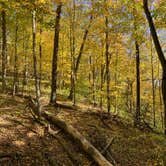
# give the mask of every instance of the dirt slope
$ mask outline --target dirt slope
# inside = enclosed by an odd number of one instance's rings
[[[5,95],[1,95],[0,98],[0,165],[41,165],[48,166],[46,165],[61,166],[90,165],[94,165],[91,160],[77,145],[70,137],[61,131],[58,135],[58,137],[61,141],[49,135],[45,127],[38,124],[33,120],[29,112],[25,110],[25,100],[19,97],[14,97]],[[61,109],[56,110],[50,106],[45,106],[43,109],[48,111],[67,121],[80,131],[91,143],[101,151],[106,146],[110,139],[115,138],[109,150],[117,165],[126,166],[162,165],[162,166],[166,165],[166,139],[164,136],[141,131],[132,127],[129,123],[115,116],[110,116],[109,118],[104,114],[101,115],[93,109],[89,109],[83,104],[80,109],[75,110]],[[70,151],[75,156],[73,160],[67,152]],[[53,129],[57,130],[59,129],[55,128]]]

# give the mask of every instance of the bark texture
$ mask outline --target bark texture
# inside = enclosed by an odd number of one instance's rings
[[[7,59],[7,44],[6,29],[6,13],[3,9],[1,13],[2,17],[2,91],[4,92],[6,89],[6,75]]]
[[[36,49],[36,11],[34,10],[32,14],[32,29],[33,39],[32,37],[33,41],[32,39],[33,43],[32,42],[33,46],[33,64],[34,70],[35,84],[36,100],[37,104],[38,112],[40,116],[41,110],[40,95],[40,83],[38,74],[37,69],[37,64]]]
[[[57,95],[57,70],[58,54],[59,39],[60,23],[61,13],[62,3],[59,3],[57,7],[56,13],[55,26],[54,42],[54,49],[53,53],[52,66],[52,77],[51,92],[50,103],[52,103],[56,105]]]
[[[166,60],[164,56],[164,54],[162,50],[158,36],[156,30],[151,14],[148,7],[148,0],[143,0],[144,9],[146,16],[146,17],[148,21],[151,33],[153,40],[158,56],[159,59],[162,67],[162,73],[163,71],[162,80],[162,93],[164,105],[164,132],[166,136]]]

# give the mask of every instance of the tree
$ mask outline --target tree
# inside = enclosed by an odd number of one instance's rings
[[[1,13],[2,19],[2,91],[4,92],[6,89],[6,72],[7,68],[6,70],[7,66],[7,44],[6,29],[6,12],[4,8]]]
[[[37,107],[39,115],[41,114],[41,110],[40,95],[40,84],[37,68],[37,64],[36,49],[36,13],[35,8],[32,12],[32,35],[34,36],[32,36],[33,56],[34,73],[35,81],[35,85],[36,97]]]
[[[153,40],[158,56],[159,59],[162,67],[162,73],[163,71],[162,80],[162,91],[164,106],[164,132],[166,136],[166,60],[164,56],[164,54],[161,47],[156,30],[151,14],[148,7],[148,0],[143,0],[144,12],[145,10],[146,17],[148,21],[151,33]]]
[[[108,18],[109,17],[105,16],[105,29],[106,27],[105,34],[105,55],[106,71],[106,82],[107,86],[106,84],[107,89],[106,87],[107,95],[107,110],[109,114],[110,110],[110,105],[111,107],[110,102],[110,74],[109,63],[110,59],[109,52],[109,42],[108,37],[109,33],[108,26],[109,21],[108,23]]]
[[[13,95],[17,94],[18,92],[18,86],[19,82],[18,77],[18,50],[17,52],[18,48],[18,21],[16,17],[15,26],[15,53],[14,68],[14,73],[13,88]]]
[[[74,66],[75,66],[73,69],[73,77],[71,81],[71,86],[70,93],[68,97],[68,98],[72,100],[73,98],[73,92],[75,88],[76,79],[78,70],[79,68],[80,62],[83,52],[83,50],[85,45],[86,39],[87,41],[87,36],[89,32],[89,31],[93,18],[92,14],[90,17],[90,20],[87,28],[85,29],[81,45],[79,51],[78,56],[76,60],[76,62]]]
[[[54,41],[54,49],[53,53],[52,66],[52,79],[51,90],[51,94],[50,103],[52,103],[56,105],[57,95],[57,70],[58,56],[58,52],[59,38],[60,24],[61,12],[62,4],[63,3],[59,2],[56,10],[55,28]]]

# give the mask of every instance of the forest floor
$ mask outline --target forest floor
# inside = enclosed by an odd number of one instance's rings
[[[72,138],[61,131],[58,133],[56,138],[48,134],[46,127],[41,125],[34,120],[33,119],[29,111],[25,109],[26,104],[26,100],[20,97],[13,97],[9,95],[0,95],[0,165],[9,166],[7,165],[15,166],[19,165],[22,166],[26,165],[43,166],[78,166],[76,165],[85,166],[94,165],[91,158],[83,152],[83,151]],[[162,166],[166,165],[166,138],[161,134],[157,134],[146,131],[142,131],[133,127],[130,122],[123,120],[119,117],[113,115],[107,116],[104,113],[103,115],[96,110],[80,103],[78,109],[59,109],[57,110],[53,107],[47,105],[47,101],[43,99],[43,110],[47,110],[47,111],[71,124],[100,151],[104,148],[111,139],[114,139],[109,149],[111,155],[118,165],[123,166],[147,166],[160,165]],[[65,102],[66,105],[71,103]],[[58,128],[54,128],[55,130],[59,130]]]

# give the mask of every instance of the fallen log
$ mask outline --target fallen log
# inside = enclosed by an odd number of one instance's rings
[[[31,101],[33,100],[30,98],[29,97],[30,104],[28,105],[36,116],[40,118],[42,117],[48,121],[50,123],[56,126],[57,126],[64,131],[70,135],[82,148],[85,152],[91,156],[96,163],[100,166],[113,166],[96,148],[84,137],[71,125],[64,121],[58,118],[54,117],[43,111],[42,110],[40,117],[36,111],[36,103]]]
[[[50,123],[57,126],[62,129],[71,136],[72,136],[73,139],[76,140],[86,153],[90,155],[99,166],[114,166],[108,161],[107,161],[105,157],[87,140],[74,128],[69,124],[64,121],[59,119],[60,118],[56,118],[44,112],[43,111],[41,115]]]
[[[73,164],[78,165],[80,165],[80,163],[76,157],[70,150],[65,143],[64,144],[61,138],[61,137],[58,136],[58,133],[62,130],[55,131],[50,128],[50,126],[48,126],[47,130],[48,128],[47,132],[52,136],[58,140],[58,141],[66,152],[73,163]]]

